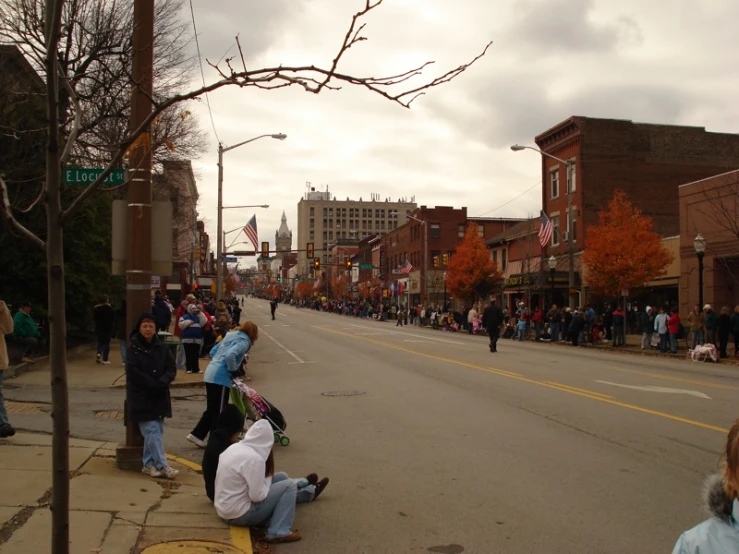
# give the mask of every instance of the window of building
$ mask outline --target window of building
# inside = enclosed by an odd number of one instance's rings
[[[398,222],[399,221],[395,220],[393,222],[392,220],[393,227],[391,228],[396,229],[398,228]]]
[[[459,226],[458,224],[458,236],[459,238],[463,238],[465,235],[465,226],[464,224],[460,224]]]
[[[384,218],[386,217],[386,213],[385,209],[382,209],[381,212],[381,218],[385,219]]]
[[[385,230],[385,220],[381,220],[380,223],[381,228],[380,226],[380,228],[383,230]]]
[[[377,208],[375,210],[375,219],[379,219],[380,217],[380,210],[381,209]]]
[[[559,234],[560,228],[559,229],[560,220],[559,215],[555,215],[550,217],[553,229],[551,242],[552,246],[558,246],[560,242],[560,238]]]
[[[576,167],[573,162],[571,176],[571,181],[569,184],[568,188],[568,192],[574,192],[576,189]],[[572,158],[568,161],[575,162],[575,158]]]
[[[323,216],[324,218],[327,217],[328,213],[328,210],[325,206],[323,209]]]
[[[329,227],[333,227],[334,224],[333,219],[329,219],[328,221],[328,225]]]
[[[314,240],[315,235],[314,231],[311,230],[309,234],[309,236],[310,240]]]
[[[327,256],[325,253],[322,257],[322,260],[325,265],[327,262]]]
[[[508,259],[507,258],[507,249],[508,248],[504,247],[501,251],[502,269],[504,272],[507,268]]]
[[[577,241],[577,220],[576,209],[573,205],[572,210],[572,224],[570,228],[570,213],[568,210],[567,217],[567,231],[568,233],[571,229],[572,237],[567,237],[573,241]]]
[[[326,241],[328,236],[328,233],[325,229],[323,232],[323,238],[324,242]]]
[[[440,224],[436,223],[432,223],[431,225],[430,223],[430,237],[436,239],[440,238],[441,236]]]
[[[482,224],[478,224],[478,233],[480,237],[484,237],[484,225]]]
[[[310,209],[310,217],[314,217],[315,215],[315,209],[316,208],[312,207]]]
[[[365,230],[367,229],[367,220],[362,220],[362,229]]]
[[[328,238],[329,240],[333,240],[334,236],[332,235],[334,235],[333,231],[329,231],[328,234]]]
[[[310,228],[314,228],[315,226],[315,221],[312,217],[309,224]]]
[[[333,208],[329,208],[328,212],[328,216],[331,217],[333,217]]]
[[[550,170],[550,196],[553,200],[559,197],[559,168],[554,169]]]
[[[379,220],[375,220],[375,225],[374,229],[377,230],[381,229],[380,228],[380,222]]]

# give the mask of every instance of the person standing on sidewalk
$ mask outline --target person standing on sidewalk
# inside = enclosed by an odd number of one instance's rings
[[[558,343],[560,335],[560,330],[562,319],[562,312],[558,308],[556,304],[553,304],[547,315],[547,319],[549,323],[550,331],[550,338],[552,343]]]
[[[734,354],[735,358],[739,359],[739,305],[737,305],[734,310],[734,312],[731,317],[732,327],[732,332],[734,340]]]
[[[693,310],[689,315],[687,321],[688,322],[692,337],[692,344],[691,349],[695,349],[697,345],[702,345],[704,342],[704,331],[705,315],[700,311],[700,306],[696,304]]]
[[[492,353],[497,352],[497,345],[500,335],[500,329],[504,321],[502,310],[497,306],[495,298],[491,298],[490,304],[485,309],[483,313],[482,324],[487,330],[490,339],[489,348]]]
[[[651,338],[654,332],[654,320],[653,309],[649,306],[647,306],[644,313],[642,313],[641,318],[642,335],[641,346],[641,350],[649,349],[651,345]]]
[[[662,353],[667,353],[668,334],[669,332],[667,321],[668,323],[668,316],[665,312],[665,307],[660,307],[659,314],[655,318],[655,330],[659,335],[660,339],[659,348]]]
[[[31,356],[35,353],[42,341],[41,335],[37,327],[35,322],[30,315],[31,309],[30,303],[25,302],[21,304],[19,311],[13,316],[13,336],[16,341],[23,346],[22,362],[26,362],[31,363],[35,361]]]
[[[101,303],[95,306],[93,312],[93,317],[97,339],[97,345],[96,364],[110,365],[109,358],[110,344],[116,320],[116,314],[109,302],[109,296],[103,295],[101,299]]]
[[[176,368],[174,359],[168,347],[157,337],[157,322],[155,314],[145,313],[139,317],[136,327],[130,337],[131,347],[127,354],[126,377],[129,419],[138,424],[144,439],[142,472],[152,477],[164,477],[172,480],[179,472],[168,465],[163,444],[164,419],[172,417],[171,400],[169,386],[176,376]]]
[[[717,345],[717,339],[716,335],[717,323],[718,318],[716,314],[709,303],[704,306],[704,331],[705,343]]]
[[[669,336],[670,350],[670,354],[677,354],[678,338],[680,331],[681,323],[678,308],[676,307],[671,310],[671,314],[668,318],[667,323]]]
[[[155,296],[152,307],[152,311],[156,318],[158,332],[168,332],[172,316],[172,311],[161,295],[161,291],[157,290]]]
[[[727,350],[729,338],[732,328],[732,324],[729,307],[723,306],[720,311],[717,321],[717,331],[719,346],[719,354],[720,358],[727,358],[728,356]]]
[[[181,330],[181,343],[184,349],[186,360],[186,374],[199,373],[199,357],[204,335],[204,328],[207,323],[206,317],[195,303],[188,306],[188,313],[181,317],[177,325]]]
[[[4,301],[0,300],[0,438],[5,438],[15,436],[15,430],[9,423],[3,397],[3,378],[4,370],[9,367],[9,359],[5,339],[5,335],[13,333],[13,319],[11,318],[9,309]]]
[[[216,428],[219,415],[228,401],[233,378],[237,376],[242,363],[254,343],[258,338],[258,328],[256,324],[250,321],[246,321],[240,326],[226,335],[221,342],[217,343],[211,350],[210,355],[212,359],[205,371],[203,379],[205,384],[206,394],[206,409],[198,422],[186,439],[200,448],[206,448],[206,436]]]

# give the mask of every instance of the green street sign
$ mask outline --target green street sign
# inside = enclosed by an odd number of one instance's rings
[[[359,266],[358,266],[360,270],[369,270],[374,269],[374,268],[373,264],[359,264]]]
[[[65,183],[70,184],[88,185],[95,181],[104,169],[92,168],[68,168],[64,170],[63,179]],[[114,168],[102,184],[112,186],[125,184],[125,171],[121,168]]]

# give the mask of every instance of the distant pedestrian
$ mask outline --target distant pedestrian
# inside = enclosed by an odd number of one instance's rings
[[[665,307],[660,307],[659,314],[655,318],[655,330],[659,335],[660,339],[659,348],[662,353],[667,353],[667,346],[669,335],[669,331],[667,323],[668,319],[668,315],[665,312]]]
[[[718,316],[713,310],[711,304],[706,304],[704,307],[704,331],[705,343],[716,345],[717,343],[717,337],[716,335]]]
[[[169,306],[162,297],[161,293],[158,289],[155,294],[152,311],[156,318],[157,328],[157,332],[167,332],[171,323],[172,313]]]
[[[13,319],[11,318],[10,311],[4,301],[0,300],[0,438],[5,438],[15,436],[15,431],[9,422],[3,396],[3,378],[4,370],[9,367],[9,359],[5,339],[5,335],[13,333]]]
[[[692,338],[691,336],[692,344],[691,349],[695,349],[697,345],[702,345],[704,342],[704,333],[705,317],[704,313],[700,310],[700,306],[696,304],[688,316],[687,321],[691,332]]]
[[[30,315],[31,309],[31,304],[27,302],[23,302],[13,318],[13,336],[16,342],[23,347],[22,357],[21,361],[31,363],[35,361],[31,356],[35,353],[43,341],[35,322]]]
[[[400,307],[397,313],[397,320],[396,327],[398,326],[403,327],[404,317],[403,309],[401,308]]]
[[[144,439],[142,472],[153,477],[164,477],[172,480],[179,472],[168,465],[163,444],[164,419],[172,417],[171,400],[169,386],[176,376],[175,361],[168,347],[157,336],[157,317],[150,313],[140,315],[131,337],[131,347],[127,354],[126,375],[129,420],[138,424]]]
[[[677,354],[677,344],[680,333],[681,323],[678,309],[676,307],[672,309],[667,322],[669,338],[670,350],[671,354]]]
[[[115,311],[109,303],[109,296],[103,295],[101,299],[101,303],[95,306],[93,310],[93,317],[97,339],[97,345],[96,364],[110,365],[109,358],[110,344],[114,329],[116,320],[116,316]]]
[[[625,346],[625,332],[624,328],[625,324],[625,312],[619,304],[611,313],[610,319],[612,324],[612,331],[611,335],[613,340],[612,344],[614,347]]]
[[[500,335],[500,329],[504,322],[504,318],[503,313],[499,306],[497,306],[495,298],[492,298],[489,305],[483,310],[482,325],[486,328],[489,335],[489,348],[492,353],[497,352],[497,345]]]
[[[641,316],[642,335],[641,348],[642,350],[649,349],[651,344],[651,339],[654,332],[654,320],[653,309],[649,306],[647,306],[644,313]]]
[[[717,321],[717,330],[719,346],[719,354],[721,358],[727,358],[728,356],[727,350],[729,338],[729,336],[732,330],[732,324],[729,307],[725,306],[721,308]]]
[[[271,316],[272,320],[275,320],[275,315],[277,307],[277,301],[274,299],[270,301],[270,306]]]

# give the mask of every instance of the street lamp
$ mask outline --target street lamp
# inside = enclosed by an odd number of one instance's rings
[[[568,260],[569,268],[568,275],[569,297],[569,307],[574,310],[575,306],[575,297],[572,291],[575,289],[574,252],[573,235],[573,224],[574,224],[572,211],[573,201],[573,178],[575,167],[575,162],[571,160],[565,160],[533,147],[514,144],[510,147],[512,151],[517,152],[528,149],[532,150],[561,163],[565,164],[567,172],[567,185],[568,199],[567,220],[568,252]]]
[[[277,134],[267,134],[258,136],[225,148],[221,142],[218,147],[218,188],[217,211],[217,245],[216,262],[217,266],[216,277],[216,299],[221,300],[223,289],[223,270],[222,266],[223,248],[223,232],[222,228],[223,204],[223,154],[236,148],[263,138],[270,138],[278,140],[283,140],[288,137],[282,133]]]
[[[554,278],[557,262],[557,260],[553,254],[548,260],[548,265],[550,272],[551,299],[551,304],[554,304]]]
[[[703,309],[704,304],[703,287],[703,273],[704,267],[703,263],[705,251],[707,243],[706,239],[699,233],[695,237],[693,244],[698,259],[699,293],[699,303],[700,309]]]

